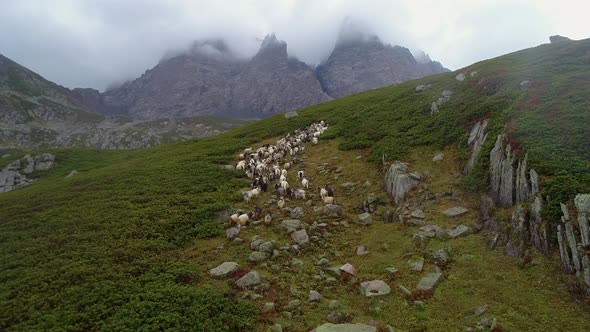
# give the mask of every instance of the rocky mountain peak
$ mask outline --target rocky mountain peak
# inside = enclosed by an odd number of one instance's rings
[[[257,54],[254,56],[253,61],[261,60],[264,61],[274,61],[278,59],[286,61],[288,57],[287,48],[287,42],[277,39],[275,34],[271,33],[266,36],[261,44],[260,48]]]

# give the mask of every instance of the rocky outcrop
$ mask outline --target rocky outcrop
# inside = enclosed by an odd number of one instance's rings
[[[552,44],[565,42],[572,41],[570,38],[559,35],[553,35],[549,37],[550,41]]]
[[[385,44],[375,36],[365,36],[361,34],[353,38],[345,38],[341,36],[334,49],[326,61],[319,65],[317,69],[317,76],[327,94],[334,98],[338,98],[373,89],[395,84],[429,75],[447,71],[440,63],[431,61],[418,62],[407,48]]]
[[[18,188],[31,184],[33,180],[27,178],[26,174],[29,174],[36,171],[49,169],[53,164],[55,160],[55,156],[49,153],[44,153],[35,157],[28,155],[5,166],[0,173],[0,193],[11,191]]]
[[[489,120],[490,119],[485,119],[477,122],[473,127],[468,138],[467,144],[471,150],[471,154],[464,168],[464,172],[467,176],[473,169],[481,151],[481,149],[487,138],[487,133],[485,133]]]
[[[584,287],[588,295],[590,295],[590,235],[588,223],[588,217],[590,214],[590,194],[580,194],[575,197],[574,202],[577,215],[577,221],[578,227],[574,228],[567,206],[565,204],[561,204],[563,215],[561,219],[561,223],[557,226],[557,238],[559,246],[560,257],[563,270],[567,273],[574,273]]]
[[[392,163],[385,175],[385,189],[392,198],[395,204],[397,204],[403,200],[406,194],[417,186],[420,179],[421,178],[419,174],[409,172],[408,164],[397,161]]]
[[[449,100],[452,94],[452,91],[448,90],[443,90],[440,97],[436,100],[437,101],[432,102],[430,109],[430,114],[432,115],[438,112],[441,105]]]

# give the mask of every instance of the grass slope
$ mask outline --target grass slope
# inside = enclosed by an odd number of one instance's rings
[[[216,137],[189,141],[138,151],[101,151],[70,149],[53,150],[59,163],[32,186],[0,195],[0,330],[74,330],[97,329],[104,330],[189,328],[206,331],[254,328],[256,312],[251,304],[231,299],[221,287],[206,287],[205,268],[182,255],[186,246],[220,234],[221,228],[215,223],[215,213],[239,201],[238,189],[248,184],[240,174],[221,170],[217,165],[231,162],[236,151],[261,140],[281,135],[293,129],[324,118],[332,127],[322,139],[337,138],[340,150],[366,149],[370,161],[378,163],[384,153],[391,159],[409,159],[416,148],[427,145],[433,148],[454,147],[459,164],[467,158],[466,140],[471,124],[483,117],[490,117],[490,137],[500,132],[507,122],[511,139],[520,146],[520,151],[529,151],[530,165],[543,175],[543,187],[556,200],[567,200],[575,192],[590,191],[587,125],[590,121],[588,91],[590,40],[536,47],[472,65],[464,71],[479,73],[463,82],[456,81],[452,73],[438,75],[329,102],[302,110],[297,118],[288,120],[278,116],[241,127]],[[463,181],[467,189],[480,190],[486,187],[485,169],[487,160],[483,156],[471,178]],[[444,89],[453,90],[451,100],[440,107],[440,112],[432,116],[427,113],[431,103]],[[431,82],[430,90],[416,94],[414,86]],[[518,83],[528,79],[533,83],[529,89],[519,89]],[[64,178],[73,168],[82,171],[72,178]],[[482,155],[488,153],[494,139],[489,139]]]

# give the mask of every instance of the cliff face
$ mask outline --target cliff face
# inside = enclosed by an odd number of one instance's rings
[[[339,42],[327,60],[317,68],[318,78],[327,94],[335,98],[341,97],[372,89],[395,84],[429,75],[448,71],[436,62],[432,62],[429,58],[421,63],[418,62],[407,48],[383,44],[376,36],[365,40],[364,38],[352,40],[348,39]]]

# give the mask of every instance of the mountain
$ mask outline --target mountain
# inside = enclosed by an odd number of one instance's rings
[[[216,115],[240,118],[260,118],[309,106],[347,95],[446,71],[439,62],[428,61],[418,64],[407,48],[385,45],[376,38],[366,42],[355,40],[349,43],[338,43],[327,62],[316,69],[288,55],[286,42],[278,40],[274,34],[269,34],[263,41],[258,52],[251,59],[242,59],[232,53],[230,47],[221,40],[197,41],[188,52],[165,58],[157,65],[139,77],[105,93],[82,91],[79,99],[83,104],[103,114],[116,114],[128,116],[134,119],[155,119],[161,117],[173,117],[203,115]]]
[[[590,152],[588,148],[590,115],[590,39],[575,41],[562,40],[479,62],[451,73],[445,73],[353,95],[299,110],[296,117],[275,116],[245,125],[217,136],[129,151],[52,149],[56,161],[49,170],[30,173],[31,185],[0,195],[0,330],[269,330],[275,323],[294,331],[308,331],[328,321],[376,325],[365,330],[451,331],[470,330],[549,331],[590,331],[588,316],[589,268],[587,221],[590,204]],[[264,192],[246,203],[240,192],[250,190],[252,181],[243,172],[231,169],[244,149],[264,147],[299,129],[324,120],[328,127],[315,145],[308,143],[286,176],[292,188],[301,189],[296,171],[303,170],[310,183],[307,200],[289,199],[281,210],[272,192]],[[254,211],[256,205],[273,216],[269,225],[254,223],[240,229],[237,240],[227,240],[222,224],[237,210]],[[323,204],[315,188],[326,185],[333,189],[336,206]],[[253,288],[243,291],[235,282],[245,277]],[[354,276],[339,269],[347,262],[355,268]],[[1,166],[21,157],[16,155],[0,159]]]
[[[78,89],[70,90],[47,80],[26,68],[5,57],[0,54],[0,146],[23,148],[31,148],[39,146],[82,146],[98,148],[136,148],[156,145],[161,143],[187,139],[192,137],[214,135],[242,122],[231,120],[222,120],[212,117],[188,117],[173,119],[159,118],[153,121],[140,121],[121,116],[107,116],[97,113],[96,110],[103,110],[102,97],[98,91],[91,89]],[[116,110],[110,113],[117,115]]]
[[[402,83],[402,82],[447,71],[439,62],[434,62],[427,56],[421,58],[419,63],[408,49],[400,46],[394,46],[383,44],[377,36],[365,37],[361,36],[354,39],[339,40],[328,59],[317,68],[317,76],[327,94],[334,98],[338,98],[365,91],[385,86]]]

